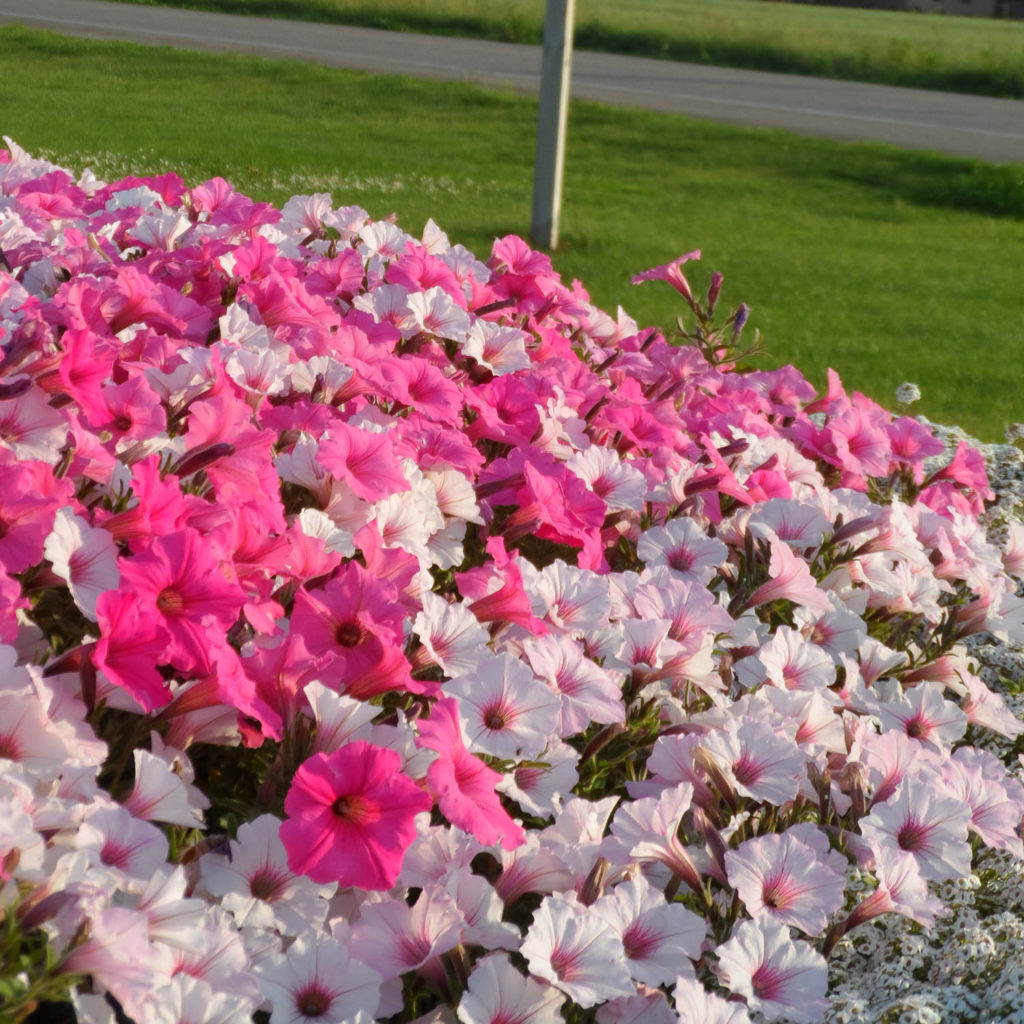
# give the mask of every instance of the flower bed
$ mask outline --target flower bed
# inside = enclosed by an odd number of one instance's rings
[[[323,195],[295,197],[280,210],[238,194],[220,178],[189,189],[174,175],[105,183],[33,159],[13,145],[0,163],[0,459],[7,482],[0,494],[0,687],[0,1015],[23,1021],[40,1001],[71,997],[80,1021],[195,1022],[278,1021],[644,1022],[850,1019],[871,998],[855,977],[868,938],[899,921],[905,957],[961,915],[968,891],[1020,878],[1024,800],[1014,744],[1024,728],[968,644],[1024,638],[1024,528],[1011,519],[997,545],[981,524],[990,491],[982,455],[831,381],[821,395],[793,368],[754,372],[736,365],[748,311],[742,305],[715,327],[721,276],[698,298],[681,269],[697,252],[636,277],[674,286],[688,310],[685,345],[602,312],[515,236],[498,240],[485,264],[429,223],[420,239]],[[990,965],[962,1002],[994,984]]]

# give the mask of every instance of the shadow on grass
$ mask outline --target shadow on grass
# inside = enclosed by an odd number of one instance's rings
[[[848,162],[833,168],[832,177],[889,192],[893,197],[915,205],[978,213],[999,218],[1024,219],[1024,164],[992,165],[974,161],[903,152],[891,157],[879,152],[872,156],[852,154]]]

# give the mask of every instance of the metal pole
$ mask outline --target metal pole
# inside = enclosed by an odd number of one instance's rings
[[[557,248],[572,58],[572,44],[575,0],[547,0],[544,31],[535,167],[531,237],[536,246],[548,249]]]

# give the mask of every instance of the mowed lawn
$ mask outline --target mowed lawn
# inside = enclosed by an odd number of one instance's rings
[[[688,61],[1003,96],[1024,97],[1024,22],[981,18],[958,17],[750,0],[576,0],[575,36],[578,47]],[[175,6],[359,25],[397,30],[471,36],[527,43],[540,42],[547,0],[250,0],[175,0]],[[132,0],[147,3],[167,3],[163,0]]]
[[[846,145],[576,102],[571,113],[561,247],[553,261],[566,278],[581,279],[596,302],[613,314],[620,304],[642,323],[671,325],[683,308],[670,288],[660,283],[631,286],[630,275],[699,246],[705,255],[690,277],[701,288],[715,268],[726,275],[723,304],[749,303],[769,350],[763,366],[793,362],[820,386],[830,365],[848,385],[892,407],[894,390],[903,380],[918,383],[925,397],[914,409],[938,421],[959,423],[985,440],[999,440],[1007,424],[1024,420],[1020,269],[1024,255],[1024,169],[866,145]],[[359,204],[378,219],[392,213],[414,235],[430,216],[452,237],[485,258],[495,236],[529,229],[536,103],[516,95],[460,85],[364,75],[307,65],[76,40],[15,27],[0,30],[0,68],[5,69],[2,132],[30,152],[106,177],[176,170],[192,185],[219,174],[255,198],[282,202],[293,193],[331,192],[337,205]]]

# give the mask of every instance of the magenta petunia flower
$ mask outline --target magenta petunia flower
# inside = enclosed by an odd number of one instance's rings
[[[146,620],[165,629],[170,637],[166,660],[183,669],[203,668],[210,664],[212,652],[224,643],[224,635],[237,619],[245,596],[240,587],[228,580],[222,571],[212,545],[195,529],[187,528],[167,535],[153,537],[145,550],[131,558],[121,558],[120,565],[123,592],[134,595]]]
[[[484,844],[499,843],[505,849],[514,849],[525,841],[523,829],[509,815],[502,806],[495,787],[503,777],[466,749],[459,724],[457,700],[445,698],[435,702],[429,717],[419,721],[419,744],[440,754],[427,770],[427,786],[437,799],[440,811],[455,825],[471,833]]]
[[[685,254],[667,264],[660,265],[633,276],[630,282],[635,285],[646,281],[659,280],[669,283],[686,299],[692,301],[693,297],[689,283],[681,272],[682,265],[691,260],[699,260],[702,252],[698,249]]]
[[[298,770],[284,802],[288,819],[279,829],[291,869],[320,883],[337,882],[341,887],[356,886],[366,889],[391,889],[398,876],[406,850],[416,836],[415,815],[430,810],[432,798],[401,772],[401,758],[396,752],[359,741],[328,754],[320,753],[308,759]]]
[[[358,699],[365,699],[390,689],[410,688],[410,667],[402,652],[404,613],[394,585],[351,561],[339,568],[336,574],[323,588],[310,591],[303,589],[296,594],[291,631],[299,636],[316,662],[321,681]]]
[[[379,500],[393,493],[408,490],[409,484],[402,471],[400,463],[394,452],[394,444],[390,434],[378,434],[342,423],[332,423],[330,437],[321,438],[318,460],[338,481],[343,481],[359,497],[371,502]]]

